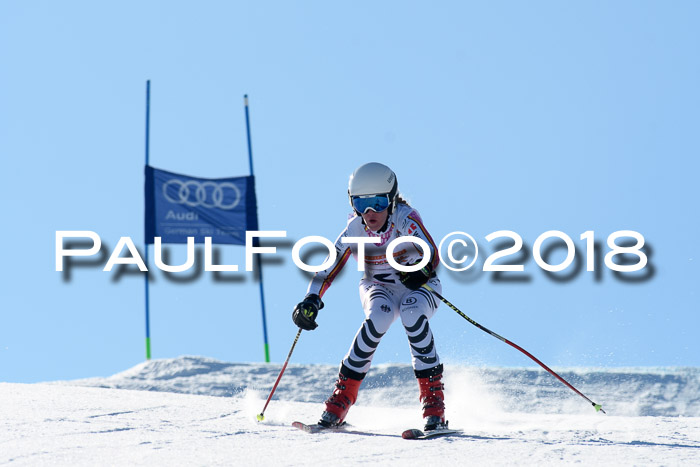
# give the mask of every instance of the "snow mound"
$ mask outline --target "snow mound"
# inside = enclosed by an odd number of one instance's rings
[[[588,403],[543,370],[527,368],[479,368],[447,364],[444,377],[448,412],[473,416],[497,412],[518,413],[587,414],[593,410]],[[700,416],[700,368],[652,368],[604,369],[573,368],[569,369],[555,369],[561,376],[594,401],[602,405],[609,414],[629,416]],[[228,363],[205,357],[184,356],[172,359],[151,360],[109,377],[59,382],[55,384],[229,397],[252,394],[258,399],[266,399],[281,369],[280,364]],[[379,364],[371,369],[361,388],[358,406],[387,407],[417,407],[418,390],[410,364]],[[289,364],[272,400],[321,403],[330,393],[339,368],[331,365],[299,365]]]

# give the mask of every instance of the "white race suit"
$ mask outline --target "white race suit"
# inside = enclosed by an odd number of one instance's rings
[[[411,290],[400,282],[398,272],[388,262],[386,256],[387,245],[397,237],[412,236],[423,240],[430,246],[430,260],[434,271],[439,262],[437,247],[423,224],[419,213],[407,204],[399,203],[389,216],[383,230],[379,232],[373,232],[366,227],[361,216],[356,215],[350,218],[346,227],[335,242],[336,256],[335,262],[326,270],[316,273],[308,288],[307,294],[318,294],[321,298],[345,264],[351,254],[358,260],[358,243],[343,243],[341,239],[349,237],[380,237],[380,244],[364,244],[364,272],[359,288],[361,301],[366,317],[359,329],[347,354],[343,360],[343,366],[355,373],[356,378],[362,379],[369,369],[375,351],[381,339],[395,320],[400,317],[409,340],[413,367],[418,374],[437,367],[440,363],[428,321],[434,315],[439,303],[432,294],[425,289]],[[402,242],[394,249],[393,256],[397,263],[405,265],[414,264],[423,258],[422,248],[414,243]],[[427,284],[441,294],[441,283],[434,272]]]

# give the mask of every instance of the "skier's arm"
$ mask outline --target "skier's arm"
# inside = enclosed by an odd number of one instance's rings
[[[432,238],[427,230],[424,226],[419,214],[414,210],[406,217],[404,232],[421,239],[427,243],[430,249],[430,261],[422,268],[416,271],[408,272],[399,272],[399,279],[403,285],[412,290],[417,290],[424,284],[434,275],[434,271],[437,267],[439,263],[439,257],[438,250]]]
[[[342,239],[348,235],[347,227],[338,237],[335,242],[336,258],[333,264],[325,270],[316,273],[310,283],[307,290],[307,296],[314,294],[322,298],[325,293],[344,266],[351,254],[350,244],[342,243]]]
[[[302,329],[307,330],[313,330],[318,326],[315,321],[319,310],[324,307],[321,297],[331,284],[346,262],[351,252],[349,245],[341,242],[342,238],[347,236],[347,227],[335,242],[336,258],[334,262],[328,269],[316,273],[309,286],[304,300],[295,307],[292,316],[294,323]]]
[[[433,239],[423,224],[422,220],[417,211],[413,210],[406,218],[406,228],[404,228],[404,233],[417,237],[425,241],[429,245],[431,258],[429,265],[433,272],[439,264],[439,258],[438,249]]]

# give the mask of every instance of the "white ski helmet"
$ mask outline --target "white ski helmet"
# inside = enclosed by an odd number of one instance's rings
[[[377,195],[387,194],[390,203],[389,208],[389,213],[391,213],[395,205],[398,188],[397,178],[394,172],[388,166],[375,162],[371,162],[363,165],[356,169],[350,177],[349,181],[348,190],[349,200],[352,207],[353,203],[352,197],[356,196]]]

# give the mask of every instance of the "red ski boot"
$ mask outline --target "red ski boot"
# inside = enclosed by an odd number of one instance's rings
[[[326,427],[337,426],[342,424],[350,408],[356,401],[359,388],[363,380],[352,379],[344,375],[341,369],[333,394],[329,397],[325,403],[326,407],[318,424]]]
[[[447,424],[445,420],[444,386],[441,382],[443,368],[442,363],[436,367],[427,370],[417,371],[416,374],[419,384],[420,392],[420,398],[423,408],[423,416],[425,423],[425,431],[434,430],[440,428],[446,428]]]

